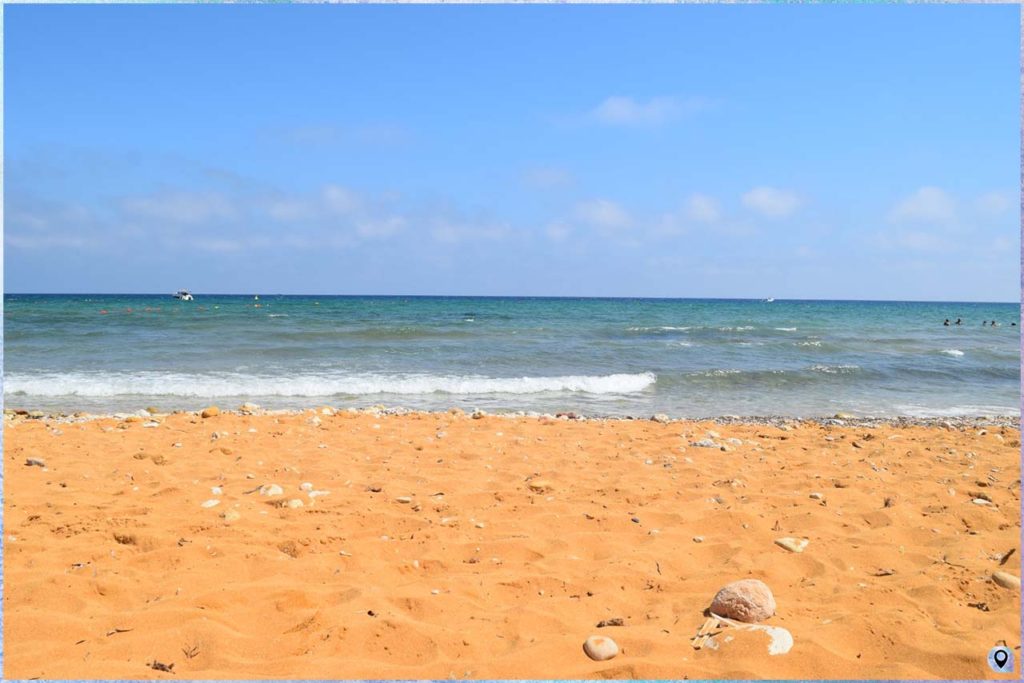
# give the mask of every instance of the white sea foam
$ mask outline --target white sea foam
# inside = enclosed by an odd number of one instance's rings
[[[845,374],[855,372],[861,369],[859,366],[850,364],[838,365],[828,365],[816,364],[809,368],[813,371],[829,374]]]
[[[786,331],[788,332],[797,331],[798,328],[794,327],[776,327],[775,330],[780,331]]]
[[[39,396],[75,396],[98,397],[143,395],[151,396],[218,397],[245,396],[314,396],[392,394],[408,395],[427,394],[529,394],[545,392],[574,392],[594,394],[623,394],[641,392],[657,381],[655,373],[617,374],[601,376],[573,376],[496,378],[481,376],[445,376],[421,374],[383,375],[368,374],[352,375],[331,374],[276,376],[257,376],[233,373],[190,374],[151,372],[133,373],[87,373],[8,375],[5,380],[5,393]]]
[[[963,351],[956,349],[947,349],[942,351],[943,354],[945,354],[956,357],[960,357],[964,355]]]
[[[820,340],[814,340],[810,341],[795,342],[795,345],[799,346],[816,347],[820,347],[822,343]]]

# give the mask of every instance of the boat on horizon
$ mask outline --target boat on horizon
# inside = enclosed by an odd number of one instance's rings
[[[184,301],[192,301],[194,298],[192,294],[187,290],[182,289],[177,291],[174,295],[176,299]]]

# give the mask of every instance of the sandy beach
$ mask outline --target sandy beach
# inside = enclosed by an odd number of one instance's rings
[[[1020,656],[1020,590],[995,583],[993,572],[1020,575],[1020,433],[1006,424],[772,424],[477,416],[455,413],[387,414],[316,409],[290,414],[191,414],[65,419],[4,415],[4,676],[8,678],[973,678],[994,677],[984,660],[990,648],[1004,642]],[[789,653],[769,655],[767,634],[723,625],[699,651],[691,643],[716,592],[729,581],[762,579],[774,593],[778,612],[764,623],[788,630],[794,641]],[[613,638],[621,652],[608,661],[591,661],[581,647],[592,634]],[[799,554],[774,543],[783,536],[809,541]]]

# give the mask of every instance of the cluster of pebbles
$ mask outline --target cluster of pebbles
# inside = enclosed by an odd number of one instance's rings
[[[442,411],[422,411],[405,408],[376,405],[371,407],[339,409],[324,407],[316,410],[327,416],[342,412],[353,414],[368,414],[378,417],[390,416],[444,414],[470,417],[474,419],[489,417],[516,419],[528,418],[567,421],[590,421],[603,422],[649,420],[662,424],[698,422],[710,422],[720,425],[754,425],[790,429],[805,425],[869,428],[890,427],[933,427],[959,431],[992,427],[1020,428],[1020,418],[1013,416],[920,418],[916,417],[859,417],[841,413],[826,417],[796,418],[785,416],[739,416],[735,415],[671,418],[663,414],[646,417],[624,416],[585,416],[574,412],[542,413],[535,411],[516,411],[492,413],[477,409],[468,413],[458,408]],[[214,405],[198,411],[180,410],[165,412],[150,408],[131,413],[96,414],[81,412],[69,413],[9,408],[4,410],[5,420],[32,419],[46,419],[53,422],[68,423],[107,418],[122,419],[158,419],[171,414],[188,414],[210,418],[223,412]],[[284,416],[305,414],[307,410],[285,409],[268,410],[251,403],[244,403],[236,412],[240,415],[267,415]]]

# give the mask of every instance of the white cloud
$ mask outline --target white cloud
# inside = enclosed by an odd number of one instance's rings
[[[589,118],[603,124],[633,126],[651,126],[664,123],[686,113],[694,112],[708,107],[710,103],[706,98],[694,97],[682,99],[677,97],[660,96],[642,100],[627,96],[610,96],[589,112]]]
[[[988,216],[998,216],[1008,211],[1013,206],[1013,200],[1009,194],[994,191],[988,192],[978,197],[975,201],[975,207],[981,213]]]
[[[700,194],[695,194],[690,196],[687,200],[684,208],[686,217],[690,220],[702,223],[714,223],[721,219],[721,212],[718,202],[712,197]]]
[[[195,193],[185,192],[168,192],[122,200],[122,210],[130,215],[146,219],[191,225],[195,225],[218,221],[231,221],[236,219],[240,212],[233,202],[223,195],[212,192]]]
[[[360,209],[362,205],[362,200],[355,192],[347,188],[336,185],[326,185],[322,191],[322,198],[325,208],[330,212],[337,215],[348,215]]]
[[[577,219],[591,226],[607,230],[618,230],[627,228],[632,225],[632,217],[619,204],[606,199],[596,199],[578,203],[575,209],[575,215]]]
[[[551,241],[560,242],[565,241],[571,233],[571,229],[566,223],[556,222],[548,225],[546,229],[546,234]]]
[[[768,218],[781,218],[791,215],[801,206],[802,202],[798,195],[790,191],[764,186],[754,188],[742,195],[741,202],[747,207]]]
[[[487,240],[499,240],[505,238],[510,232],[510,227],[503,223],[496,223],[455,220],[444,218],[434,218],[431,222],[430,236],[437,242],[448,244],[456,244],[468,241]]]
[[[888,218],[891,223],[898,224],[920,223],[943,224],[953,223],[956,219],[956,203],[946,192],[939,188],[927,186],[919,189],[896,204],[889,213]]]
[[[406,219],[400,216],[387,216],[382,218],[360,220],[356,222],[356,231],[361,237],[368,238],[382,238],[394,235],[401,231],[405,227],[407,223]]]

